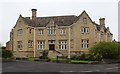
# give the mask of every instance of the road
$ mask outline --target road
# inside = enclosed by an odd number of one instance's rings
[[[118,64],[67,64],[55,63],[47,62],[31,61],[17,61],[13,62],[8,62],[2,63],[2,71],[5,72],[116,72],[120,71],[117,69],[119,68]]]

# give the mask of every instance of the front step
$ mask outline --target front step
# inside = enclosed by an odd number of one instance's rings
[[[51,58],[56,58],[58,56],[62,56],[63,54],[62,53],[58,53],[58,52],[54,50],[50,50],[48,54],[48,57]]]

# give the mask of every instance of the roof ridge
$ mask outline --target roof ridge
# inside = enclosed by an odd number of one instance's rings
[[[61,15],[59,16],[47,16],[43,17],[45,16],[41,17],[35,17],[38,18],[47,18],[58,17],[74,17],[72,16],[78,17],[75,15]]]

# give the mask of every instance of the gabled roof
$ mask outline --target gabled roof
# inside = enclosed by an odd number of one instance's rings
[[[74,15],[70,15],[68,16],[60,16],[46,17],[36,17],[36,19],[34,20],[27,18],[23,18],[24,20],[27,24],[28,25],[34,27],[44,27],[50,22],[51,18],[54,22],[55,23],[59,26],[67,26],[71,25],[78,20],[78,17]]]
[[[92,23],[96,25],[97,30],[100,31],[101,27],[101,26],[92,21],[88,14],[87,14],[85,10],[78,16],[72,15],[62,16],[58,16],[44,17],[37,17],[33,20],[34,19],[30,19],[30,17],[23,17],[20,15],[23,19],[25,23],[29,26],[36,27],[46,27],[46,26],[50,21],[52,19],[56,25],[57,24],[59,26],[69,26],[78,21],[79,18],[85,13]],[[107,28],[105,27],[104,26],[104,31],[107,32]],[[112,34],[112,33],[111,32],[111,34]]]
[[[86,12],[85,10],[78,16],[79,18],[85,13],[92,23],[94,23]]]
[[[27,17],[28,18],[23,17],[24,21],[28,24],[27,25],[34,27],[45,27],[50,21],[52,19],[56,25],[57,24],[59,26],[69,26],[76,22],[77,20],[78,22],[78,20],[83,14],[84,12],[86,14],[92,23],[93,23],[91,19],[88,15],[85,10],[81,13],[82,14],[78,16],[72,15],[63,16],[59,16],[45,17],[37,17],[33,20]]]

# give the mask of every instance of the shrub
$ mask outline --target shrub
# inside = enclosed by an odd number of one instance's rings
[[[42,59],[48,59],[48,51],[44,50],[42,54]]]
[[[94,61],[95,59],[93,55],[91,54],[84,54],[84,53],[80,55],[75,55],[71,56],[71,60],[89,60]]]
[[[8,50],[2,49],[2,57],[5,58],[11,58],[13,56],[12,52]]]
[[[101,42],[97,44],[91,48],[90,49],[90,54],[94,54],[94,55],[96,59],[96,60],[107,59],[119,59],[120,58],[119,55],[120,57],[120,52],[117,51],[120,51],[120,44],[115,42]]]
[[[80,55],[72,55],[70,59],[73,60],[80,60]]]

